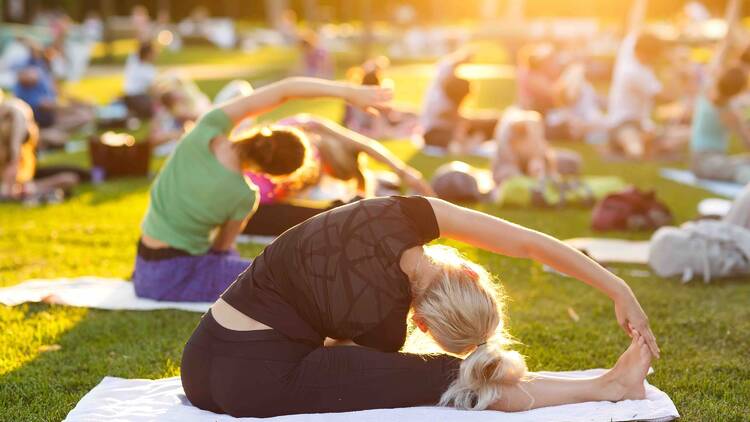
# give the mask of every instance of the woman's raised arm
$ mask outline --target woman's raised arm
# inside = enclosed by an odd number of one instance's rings
[[[428,198],[436,216],[441,236],[460,241],[489,251],[508,256],[535,260],[582,281],[601,291],[613,300],[618,322],[629,335],[633,329],[643,334],[653,354],[658,357],[659,350],[645,314],[629,286],[622,280],[577,250],[550,236],[477,211],[461,207],[436,198]]]
[[[298,77],[291,77],[259,88],[249,95],[235,99],[220,105],[216,107],[222,110],[236,123],[247,117],[251,117],[272,110],[290,99],[303,98],[334,97],[342,99],[362,108],[372,107],[377,108],[382,107],[392,99],[392,90],[374,86],[362,86],[314,78]]]
[[[430,186],[424,179],[420,172],[405,163],[378,142],[357,132],[342,126],[328,119],[314,116],[305,116],[305,121],[302,125],[304,129],[329,137],[359,152],[363,152],[372,158],[386,165],[399,176],[402,182],[421,195],[435,196],[434,192]]]

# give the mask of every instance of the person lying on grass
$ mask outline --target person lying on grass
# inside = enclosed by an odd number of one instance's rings
[[[464,409],[514,411],[579,402],[645,398],[644,378],[659,349],[643,309],[626,283],[579,252],[549,236],[474,210],[463,208],[435,198],[393,196],[363,200],[328,211],[290,229],[274,241],[222,295],[202,319],[184,349],[181,366],[182,385],[189,401],[200,409],[242,417],[269,417],[287,414],[351,411],[439,404]],[[445,246],[425,245],[440,237],[461,241],[478,248],[513,257],[533,259],[595,287],[613,300],[617,321],[633,340],[613,368],[601,376],[585,379],[563,379],[527,372],[522,356],[508,349],[510,341],[504,327],[503,297],[487,271]],[[412,354],[399,352],[406,339],[408,314],[419,329],[429,334],[447,354]]]
[[[243,174],[248,171],[282,177],[295,172],[309,159],[309,142],[301,131],[285,128],[266,128],[237,139],[228,138],[231,128],[242,120],[272,110],[291,98],[338,97],[361,107],[378,107],[391,99],[391,91],[382,88],[364,87],[309,78],[291,78],[265,86],[247,95],[217,106],[202,117],[191,131],[186,134],[166,163],[151,188],[150,201],[143,223],[133,277],[137,296],[161,300],[188,301],[213,301],[251,262],[240,258],[233,248],[235,239],[257,207],[257,189]]]

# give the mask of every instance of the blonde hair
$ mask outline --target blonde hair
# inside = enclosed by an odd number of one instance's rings
[[[5,103],[0,95],[0,173],[4,171],[6,167],[15,156],[20,156],[21,162],[16,177],[16,182],[25,183],[33,179],[36,167],[36,161],[35,152],[38,140],[39,130],[33,119],[33,113],[29,106],[19,100],[9,99]],[[11,145],[14,139],[23,138],[25,133],[25,140],[19,145]]]
[[[501,386],[517,384],[527,372],[523,357],[519,353],[506,349],[511,342],[503,329],[503,296],[484,269],[460,256],[455,249],[443,246],[427,246],[424,253],[441,269],[440,275],[422,291],[416,292],[414,304],[415,315],[424,321],[433,340],[446,352],[464,357],[456,379],[443,394],[439,404],[443,406],[451,405],[462,409],[483,410],[501,397]]]

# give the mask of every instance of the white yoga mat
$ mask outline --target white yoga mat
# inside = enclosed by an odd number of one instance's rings
[[[115,310],[139,310],[174,309],[204,313],[210,307],[212,303],[194,302],[176,302],[158,301],[136,297],[132,283],[125,280],[90,276],[73,278],[47,279],[30,280],[16,285],[0,289],[0,304],[12,306],[28,302],[44,302],[71,306]]]
[[[615,263],[638,264],[647,264],[649,255],[649,241],[637,241],[607,238],[576,238],[565,240],[568,245],[583,252],[596,261],[602,264]]]
[[[742,190],[744,186],[736,183],[710,180],[697,178],[691,171],[675,169],[665,168],[660,170],[661,177],[679,183],[704,189],[716,194],[730,198],[736,198]]]
[[[515,422],[577,422],[632,421],[669,421],[679,417],[679,413],[667,394],[646,383],[647,398],[643,400],[628,400],[615,403],[609,402],[591,402],[537,409],[525,412],[509,413],[490,411],[460,411],[455,409],[432,407],[418,407],[395,409],[381,409],[353,412],[292,415],[265,419],[249,418],[235,418],[201,410],[191,405],[184,395],[179,377],[156,380],[128,379],[105,377],[97,386],[84,396],[72,411],[67,415],[66,422],[90,422],[108,420],[139,422],[146,421],[203,422],[255,421],[316,422],[341,422],[346,421],[369,422],[391,421],[415,422],[492,421]],[[595,376],[601,373],[603,368],[584,371],[545,373],[574,378]]]

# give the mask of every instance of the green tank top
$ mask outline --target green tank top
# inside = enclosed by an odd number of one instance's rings
[[[210,248],[212,231],[229,220],[243,220],[254,210],[257,197],[257,188],[243,175],[227,168],[220,163],[210,150],[210,141],[217,136],[226,133],[232,128],[232,122],[222,110],[214,110],[205,114],[191,131],[185,135],[169,158],[151,187],[149,206],[142,225],[143,234],[195,255],[205,254]]]

